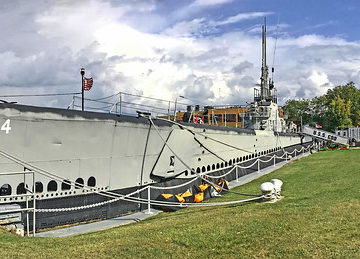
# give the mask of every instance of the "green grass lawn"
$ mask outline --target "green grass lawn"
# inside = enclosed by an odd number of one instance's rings
[[[276,203],[252,203],[228,206],[184,209],[173,213],[163,213],[141,222],[94,233],[64,238],[22,238],[0,231],[0,255],[7,257],[78,257],[82,258],[99,257],[137,257],[210,258],[221,257],[225,258],[272,257],[294,258],[303,257],[326,258],[360,258],[360,150],[345,150],[320,152],[294,162],[272,173],[243,186],[233,189],[240,192],[259,193],[260,184],[273,178],[281,179],[284,183],[282,194],[285,198]],[[210,201],[221,201],[247,198],[234,193]]]

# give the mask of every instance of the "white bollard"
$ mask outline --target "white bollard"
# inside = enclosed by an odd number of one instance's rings
[[[266,183],[261,184],[260,189],[264,197],[263,199],[266,201],[272,201],[276,200],[275,190],[274,187],[273,183],[269,182],[264,182]]]
[[[281,180],[277,179],[272,179],[270,182],[274,185],[274,189],[277,200],[278,199],[281,197],[280,191],[281,193],[281,188],[283,184],[283,182]]]

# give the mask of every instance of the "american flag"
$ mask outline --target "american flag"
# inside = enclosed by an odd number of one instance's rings
[[[84,78],[84,89],[85,91],[89,91],[91,88],[93,84],[93,78]]]

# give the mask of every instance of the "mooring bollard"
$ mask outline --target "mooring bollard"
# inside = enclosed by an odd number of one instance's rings
[[[265,201],[272,201],[276,200],[274,185],[270,182],[266,182],[262,184],[261,183],[260,189],[263,195],[264,202]]]
[[[283,182],[281,180],[277,179],[273,179],[269,181],[274,185],[275,194],[277,199],[280,199],[281,196],[280,191],[281,193],[281,188],[283,184]]]

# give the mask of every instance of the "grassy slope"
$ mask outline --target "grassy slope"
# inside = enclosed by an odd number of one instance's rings
[[[197,208],[181,210],[175,213],[163,213],[142,222],[95,233],[65,238],[20,238],[1,231],[0,236],[0,255],[10,257],[82,257],[96,256],[109,257],[119,256],[132,257],[216,257],[220,256],[233,257],[311,257],[319,258],[338,257],[360,257],[360,202],[359,198],[360,176],[360,150],[351,150],[347,151],[337,151],[321,152],[292,163],[273,173],[234,190],[258,194],[260,184],[275,177],[284,181],[283,191],[284,199],[274,204],[255,203],[212,208]],[[234,194],[229,194],[216,200],[231,200],[244,198]]]

